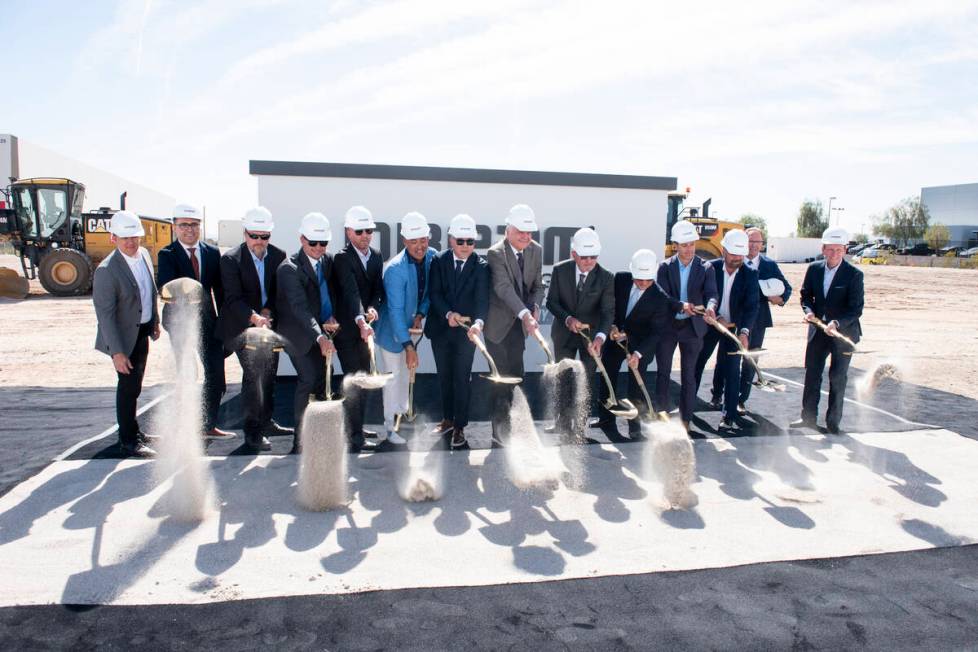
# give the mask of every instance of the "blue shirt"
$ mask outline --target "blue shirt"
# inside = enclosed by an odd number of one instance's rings
[[[264,259],[259,259],[249,248],[248,250],[253,260],[260,284],[262,307],[266,304],[268,299],[267,296],[265,284],[264,265]]]
[[[688,302],[688,282],[692,263],[696,260],[696,257],[692,258],[689,264],[685,265],[677,258],[677,262],[680,270],[680,295],[679,300],[684,303]],[[676,314],[675,318],[680,320],[690,318],[683,311]]]

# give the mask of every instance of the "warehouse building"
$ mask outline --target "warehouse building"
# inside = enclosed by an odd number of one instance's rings
[[[932,224],[939,223],[947,226],[950,233],[949,246],[959,246],[967,248],[978,246],[978,183],[970,183],[944,186],[926,187],[921,189],[921,203],[926,206],[929,212]]]

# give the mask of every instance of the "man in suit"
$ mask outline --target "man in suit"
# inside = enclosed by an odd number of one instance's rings
[[[434,257],[430,269],[431,282],[429,314],[425,324],[425,334],[431,342],[435,360],[442,400],[442,422],[435,428],[438,433],[451,433],[450,445],[452,449],[468,447],[464,432],[469,420],[471,372],[475,349],[472,339],[480,334],[488,311],[489,297],[489,274],[487,261],[473,251],[478,237],[475,221],[469,215],[461,214],[452,219],[448,232],[449,247]],[[459,321],[459,317],[468,317],[470,328],[467,333]]]
[[[282,262],[277,271],[277,287],[276,310],[278,317],[278,331],[286,340],[286,350],[297,372],[297,380],[294,401],[296,425],[292,454],[301,453],[302,420],[311,395],[322,395],[325,390],[325,358],[336,350],[328,334],[335,330],[337,323],[333,310],[337,297],[334,286],[332,256],[326,252],[331,236],[329,220],[321,213],[313,212],[304,216],[300,228],[300,251]]]
[[[700,236],[692,223],[685,220],[676,223],[672,228],[671,237],[677,248],[677,254],[662,262],[657,273],[657,283],[668,295],[688,305],[682,312],[677,312],[663,332],[656,350],[656,403],[664,410],[669,404],[670,377],[674,352],[679,346],[681,361],[681,386],[679,410],[683,425],[688,430],[696,398],[695,364],[703,345],[703,338],[709,328],[702,317],[693,313],[693,306],[705,306],[707,317],[716,318],[715,308],[718,304],[716,280],[707,263],[696,255],[696,244]]]
[[[372,323],[377,320],[384,296],[383,281],[383,260],[379,252],[371,247],[372,236],[376,226],[368,209],[362,206],[353,206],[345,213],[344,226],[347,245],[333,257],[334,272],[338,289],[335,313],[340,327],[334,341],[344,374],[367,372],[370,367],[370,356],[367,340],[373,333]],[[363,429],[366,401],[362,390],[354,388],[345,397],[348,430],[353,447],[364,447],[366,436],[376,437],[377,433]]]
[[[437,252],[429,246],[430,228],[424,216],[417,212],[409,212],[403,217],[400,229],[404,250],[390,259],[383,272],[385,297],[376,331],[376,345],[380,347],[386,370],[394,376],[383,388],[384,420],[388,445],[404,446],[408,441],[393,429],[397,416],[407,411],[409,371],[418,367],[419,357],[408,328],[420,329],[429,309],[430,271],[431,260]]]
[[[242,369],[241,397],[245,418],[244,422],[245,448],[254,453],[272,448],[265,435],[293,434],[293,430],[280,427],[272,419],[274,400],[274,380],[277,372],[279,353],[261,348],[247,348],[244,333],[249,328],[274,329],[276,295],[276,270],[286,257],[286,253],[268,242],[274,225],[271,213],[265,207],[256,207],[248,211],[242,220],[244,243],[226,252],[220,259],[221,284],[224,290],[224,300],[214,329],[226,349],[236,353]]]
[[[196,349],[204,368],[203,399],[203,437],[210,439],[231,439],[235,433],[217,428],[217,420],[221,399],[226,390],[224,363],[225,351],[222,341],[215,332],[217,309],[223,304],[224,296],[220,270],[220,253],[217,248],[201,240],[201,217],[197,208],[186,204],[178,204],[173,211],[173,226],[177,239],[159,251],[158,262],[157,287],[162,290],[163,286],[176,278],[190,278],[202,283],[204,297],[199,310],[200,324],[199,340]],[[188,352],[184,349],[191,344],[180,340],[173,331],[173,307],[165,304],[162,313],[162,324],[171,336],[171,344],[178,364]]]
[[[637,370],[644,377],[649,363],[653,360],[660,338],[675,314],[684,310],[687,306],[669,296],[655,281],[658,265],[656,253],[647,249],[639,249],[630,260],[629,271],[615,274],[614,283],[615,311],[611,337],[617,340],[619,332],[623,336],[630,353],[626,354],[621,347],[613,343],[604,347],[602,361],[612,379],[616,378],[622,362],[627,362],[628,368]],[[615,418],[604,406],[604,401],[610,397],[606,385],[601,383],[599,393],[599,419],[597,424],[611,441],[624,441],[617,429]],[[649,409],[634,376],[629,373],[628,397],[639,409],[640,415],[649,416]],[[634,439],[642,438],[641,427],[638,420],[630,420],[629,425],[629,435]]]
[[[721,428],[728,429],[734,428],[738,421],[739,383],[741,372],[742,357],[730,354],[739,350],[734,342],[713,328],[715,320],[729,330],[735,329],[739,341],[745,348],[749,345],[751,329],[757,318],[758,302],[758,285],[757,272],[744,266],[744,258],[748,253],[748,236],[743,230],[732,230],[725,235],[722,242],[722,257],[709,262],[710,273],[714,275],[720,299],[716,318],[705,319],[711,327],[704,337],[703,346],[696,364],[695,375],[697,391],[700,384],[705,366],[716,348],[718,351],[713,386],[715,396],[723,392]]]
[[[598,264],[601,245],[597,233],[591,228],[581,228],[574,234],[571,244],[571,259],[560,262],[553,267],[546,305],[554,319],[551,329],[555,357],[557,361],[579,357],[583,364],[589,384],[594,380],[596,367],[595,358],[600,356],[614,317],[615,301],[612,274]],[[557,400],[554,430],[567,434],[575,431],[571,416],[578,409],[564,400]],[[555,391],[559,397],[565,397],[572,378],[569,371],[558,376]],[[584,331],[592,340],[590,346],[581,335]],[[577,431],[582,433],[584,424],[577,424]],[[588,331],[581,330],[583,325],[590,326]]]
[[[759,228],[751,227],[746,230],[748,237],[748,254],[743,265],[758,272],[759,284],[758,293],[759,307],[757,319],[750,331],[749,349],[760,349],[763,345],[766,329],[773,326],[772,314],[770,306],[784,306],[790,297],[792,289],[776,262],[760,253],[764,245],[764,233]],[[754,377],[756,372],[752,364],[743,364],[740,379],[738,413],[746,414],[746,403],[749,398]],[[764,288],[772,286],[770,279],[777,279],[784,288],[782,292],[769,294],[765,292]]]
[[[491,290],[485,332],[487,349],[502,375],[523,377],[524,373],[523,357],[526,337],[537,330],[543,292],[542,277],[542,247],[531,238],[538,229],[533,210],[525,204],[516,204],[510,210],[506,219],[505,237],[487,250],[487,257],[490,273]],[[513,390],[511,385],[493,383],[491,390],[493,447],[500,447],[508,437],[509,421]]]
[[[826,415],[826,431],[839,435],[843,411],[848,368],[851,361],[851,347],[830,333],[840,333],[857,343],[861,336],[860,319],[864,304],[863,272],[844,260],[849,234],[840,227],[826,229],[822,237],[822,250],[824,260],[814,262],[807,268],[800,294],[806,321],[811,322],[817,318],[828,325],[829,334],[810,324],[805,359],[806,368],[801,419],[791,423],[792,427],[815,427],[822,380],[826,358],[831,355],[829,374],[829,403]]]
[[[136,417],[138,398],[140,394],[149,348],[149,339],[158,340],[160,333],[156,288],[153,283],[152,262],[147,251],[140,246],[140,238],[145,234],[139,217],[127,210],[114,213],[110,223],[110,239],[117,248],[102,261],[96,270],[93,283],[93,301],[97,319],[96,349],[110,356],[117,375],[116,410],[120,450],[125,455],[139,457],[152,457],[157,453],[148,445],[150,437],[141,432]]]

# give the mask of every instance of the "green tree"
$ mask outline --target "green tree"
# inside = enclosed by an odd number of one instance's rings
[[[855,234],[854,239],[857,243],[861,244],[865,244],[869,242],[869,238],[867,234],[863,233]]]
[[[746,213],[739,218],[738,222],[746,227],[755,227],[761,230],[766,241],[768,235],[768,230],[766,220],[761,216],[751,213]]]
[[[874,234],[889,239],[899,246],[905,246],[922,239],[929,225],[930,217],[927,207],[921,203],[919,196],[904,199],[892,207],[883,215],[874,217]]]
[[[948,228],[944,225],[936,222],[928,227],[924,234],[924,239],[928,246],[935,250],[939,250],[947,245],[950,240],[950,233]]]
[[[828,228],[828,222],[823,217],[824,210],[820,200],[806,200],[801,205],[797,219],[797,235],[802,238],[821,237],[823,231]]]

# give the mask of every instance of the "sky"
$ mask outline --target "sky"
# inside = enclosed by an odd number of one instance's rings
[[[257,201],[257,181],[248,174],[248,160],[259,159],[610,173],[674,177],[698,199],[712,197],[712,214],[732,220],[750,212],[766,218],[771,235],[789,235],[804,199],[832,199],[833,217],[854,232],[869,230],[873,216],[927,186],[978,182],[978,0],[885,1],[633,2],[395,0],[385,2],[261,0],[90,0],[84,3],[38,0],[7,5],[0,21],[8,94],[0,109],[0,130],[205,208],[210,219],[238,218]]]

